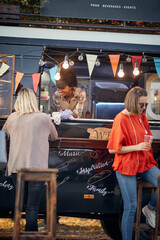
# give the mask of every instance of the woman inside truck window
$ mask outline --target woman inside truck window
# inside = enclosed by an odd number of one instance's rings
[[[8,132],[10,136],[10,146],[9,157],[6,171],[6,175],[12,177],[14,185],[16,185],[17,170],[24,168],[29,168],[48,169],[48,161],[49,145],[48,138],[53,141],[57,139],[58,135],[54,125],[48,115],[39,111],[36,97],[33,91],[27,88],[24,88],[19,91],[17,99],[14,106],[15,112],[11,114],[5,123],[2,130]],[[25,182],[26,198],[26,222],[25,231],[38,231],[37,220],[40,202],[40,197],[44,186],[44,182]]]
[[[152,138],[152,134],[150,130],[148,121],[145,112],[148,104],[147,101],[147,91],[139,87],[135,87],[126,94],[125,100],[125,109],[122,111],[115,117],[112,128],[111,133],[107,147],[110,153],[115,155],[113,164],[113,168],[116,173],[116,176],[121,190],[124,206],[123,214],[122,219],[122,232],[123,240],[132,240],[132,235],[134,219],[137,205],[137,191],[136,178],[138,177],[143,179],[151,183],[156,187],[158,182],[157,177],[160,173],[160,171],[156,162],[154,159],[152,150],[151,146]],[[150,226],[155,227],[155,219],[156,197],[156,191],[155,191],[149,203],[144,207],[143,207],[142,211],[145,216],[147,221]],[[151,140],[147,141],[145,140],[148,136]]]
[[[75,72],[71,69],[64,69],[62,68],[60,72],[60,80],[57,80],[56,83],[57,90],[53,96],[53,101],[57,111],[60,112],[62,111],[64,113],[65,110],[64,118],[68,116],[70,114],[72,114],[74,118],[78,118],[82,117],[82,114],[85,109],[87,102],[86,96],[86,92],[82,89],[77,87],[78,84]],[[66,109],[70,111],[65,111]]]

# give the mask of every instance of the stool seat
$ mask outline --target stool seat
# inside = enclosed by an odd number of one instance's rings
[[[13,232],[13,240],[22,240],[20,239],[29,240],[29,239],[36,240],[40,239],[51,240],[55,240],[56,228],[55,229],[56,223],[56,211],[57,193],[56,195],[57,188],[56,175],[58,171],[57,169],[22,169],[18,171],[17,176],[16,194],[15,205],[14,227]],[[23,203],[24,187],[25,181],[42,181],[47,182],[46,201],[47,231],[45,232],[34,231],[24,232],[20,232],[20,222],[22,213]]]
[[[137,204],[136,217],[136,221],[134,226],[135,228],[135,240],[139,240],[140,233],[140,229],[149,229],[150,231],[150,240],[154,240],[154,229],[149,226],[148,224],[144,223],[140,223],[141,218],[142,202],[142,189],[147,188],[145,189],[150,189],[151,195],[152,195],[155,190],[155,187],[150,183],[146,181],[141,179],[137,179]]]

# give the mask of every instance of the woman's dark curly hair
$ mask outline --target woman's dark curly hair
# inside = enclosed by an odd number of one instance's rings
[[[72,87],[77,87],[77,80],[75,72],[70,68],[66,69],[61,68],[60,73],[60,80],[57,80],[56,83],[57,88],[63,88],[67,86]]]

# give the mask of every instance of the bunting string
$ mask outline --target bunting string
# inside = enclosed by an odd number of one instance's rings
[[[100,55],[96,54],[85,53],[87,63],[88,67],[89,76],[91,77],[92,74],[95,66],[96,61],[99,56]],[[120,60],[121,55],[119,54],[110,54],[108,55],[112,69],[114,78],[116,76],[117,70]],[[44,54],[55,63],[55,66],[49,69],[51,81],[56,85],[55,77],[56,71],[57,73],[58,67],[64,62],[59,62],[55,59],[43,52],[43,54]],[[38,87],[40,81],[40,77],[41,73],[33,73],[32,75],[33,87],[36,94]],[[0,59],[1,64],[2,62],[0,69],[0,77],[3,77],[4,73],[5,75],[10,68],[12,71],[12,67],[2,61],[4,58],[2,60]],[[24,73],[22,72],[20,72],[15,69],[14,70],[16,74],[15,79],[15,93],[17,89],[19,84],[21,81],[24,75]],[[155,68],[160,79],[160,58],[156,57],[147,56],[148,58],[152,58],[154,61]],[[134,68],[135,64],[136,61],[139,69],[144,56],[130,56]],[[69,59],[71,59],[76,53],[80,51],[78,50],[71,53],[67,53],[69,54]],[[11,83],[11,81],[0,79],[1,82]],[[8,57],[11,56],[9,54]],[[4,56],[0,56],[1,57],[3,57]],[[4,57],[7,57],[7,55],[6,56]],[[105,55],[106,56],[107,58],[107,55]]]

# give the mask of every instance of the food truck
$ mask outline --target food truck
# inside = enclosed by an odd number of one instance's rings
[[[160,79],[156,70],[154,59],[160,57],[160,46],[156,43],[129,43],[123,38],[123,43],[110,42],[102,41],[91,41],[92,32],[86,41],[67,40],[55,41],[43,47],[37,68],[41,76],[37,96],[39,103],[40,109],[50,115],[55,111],[52,99],[56,86],[50,74],[50,69],[54,68],[58,63],[62,63],[66,55],[72,64],[70,65],[74,70],[77,76],[79,87],[83,88],[87,94],[88,105],[83,114],[82,118],[69,120],[62,120],[60,124],[56,126],[59,138],[56,142],[50,142],[49,163],[49,168],[58,168],[57,183],[57,216],[70,216],[100,219],[104,230],[112,239],[121,239],[121,233],[120,228],[123,205],[120,191],[112,166],[114,155],[109,154],[106,148],[113,120],[117,113],[124,109],[124,99],[127,92],[134,86],[138,85],[145,88],[149,92],[148,106],[146,114],[149,120],[150,127],[154,137],[153,144],[153,148],[155,159],[159,164],[160,156],[160,114],[159,93],[155,95],[156,90],[160,91]],[[5,177],[5,168],[0,170],[0,217],[12,217],[14,208],[14,203],[15,191],[11,179]],[[125,75],[121,79],[117,75],[119,64],[117,66],[117,71],[114,76],[112,65],[110,59],[110,55],[120,55],[119,63],[123,63]],[[136,78],[133,74],[132,56],[142,56],[141,63],[139,69],[141,73]],[[87,60],[88,55],[96,55],[99,60],[100,64],[94,64],[93,71],[89,72],[93,59],[90,64]],[[45,215],[45,190],[41,201],[40,214],[41,218]],[[146,190],[143,194],[143,205],[147,204],[150,194]],[[141,240],[150,238],[147,230],[141,230]],[[0,121],[0,130],[6,119],[2,114]],[[30,87],[27,81],[22,82],[24,87]],[[13,90],[13,97],[12,110],[16,95]],[[83,59],[79,58],[82,53]],[[132,34],[132,38],[137,37]]]

